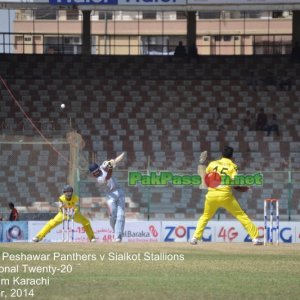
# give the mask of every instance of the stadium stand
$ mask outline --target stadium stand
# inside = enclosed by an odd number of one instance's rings
[[[299,65],[290,61],[289,57],[205,57],[197,61],[166,57],[114,57],[35,55],[1,55],[1,75],[32,120],[48,138],[61,138],[71,127],[81,134],[86,144],[82,155],[89,158],[93,152],[99,159],[105,159],[123,151],[127,153],[126,161],[121,163],[120,170],[168,170],[192,174],[196,172],[199,152],[208,149],[210,159],[217,158],[224,143],[236,148],[235,159],[243,172],[263,172],[265,179],[264,188],[253,188],[251,192],[237,195],[242,205],[251,217],[261,218],[263,210],[262,200],[268,196],[282,199],[282,217],[287,219],[289,214],[296,218],[300,211],[296,197],[298,190],[300,160],[299,125],[300,113],[297,103],[299,96]],[[51,205],[67,176],[67,167],[47,145],[37,145],[32,152],[24,143],[11,144],[1,144],[1,197],[9,198],[28,211],[53,209]],[[204,193],[197,188],[186,187],[182,188],[158,188],[126,187],[128,215],[138,218],[167,219],[196,219],[202,211]],[[33,136],[37,134],[19,111],[5,88],[1,83],[1,106],[2,136]],[[254,116],[263,106],[268,116],[275,112],[280,122],[280,136],[266,136],[265,132],[243,130],[241,122],[243,115],[248,108]],[[271,70],[278,79],[283,69],[294,79],[291,91],[283,91],[276,85],[271,86],[260,84],[254,87],[248,84],[250,71],[263,75],[265,70]],[[80,192],[83,198],[82,207],[92,211],[92,217],[102,218],[106,211],[101,199],[95,198],[98,194],[92,183],[82,183]],[[220,106],[226,130],[218,131],[215,118],[215,109]],[[294,185],[287,179],[292,164]],[[59,150],[67,154],[66,146],[59,145]],[[66,109],[60,110],[60,103],[66,103]]]

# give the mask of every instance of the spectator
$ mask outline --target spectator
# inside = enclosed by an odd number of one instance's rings
[[[258,77],[256,73],[252,71],[250,71],[248,77],[247,81],[247,85],[248,85],[250,89],[256,91],[260,82],[259,83]]]
[[[257,116],[256,123],[256,130],[259,131],[266,131],[267,129],[267,116],[264,111],[264,108],[261,108],[260,111]]]
[[[279,136],[279,125],[278,123],[277,116],[276,114],[272,114],[272,118],[268,126],[267,131],[267,136],[270,136],[270,134],[272,131],[276,132],[277,136]]]
[[[245,118],[243,120],[243,129],[246,130],[250,130],[254,129],[252,127],[252,116],[249,110],[247,110],[246,113]]]
[[[174,56],[177,57],[186,57],[187,53],[186,54],[186,49],[183,45],[182,41],[179,41],[179,42],[176,48],[175,49]]]
[[[198,50],[195,44],[196,43],[194,43],[190,45],[188,49],[188,55],[190,58],[193,57],[197,57],[198,55]]]
[[[219,106],[218,108],[217,106],[215,115],[214,119],[216,120],[217,124],[217,130],[220,131],[225,130],[225,127],[223,117],[222,115]]]
[[[266,74],[266,75],[263,80],[264,85],[267,86],[276,86],[276,80],[274,76],[271,72],[268,71]]]
[[[285,72],[281,78],[281,79],[279,83],[279,87],[281,91],[285,91],[284,90],[288,91],[292,90],[292,81],[290,77],[288,76],[286,72]]]
[[[11,212],[9,217],[9,221],[18,221],[19,219],[19,214],[17,210],[14,206],[14,203],[10,202],[9,205],[10,210],[11,208]]]
[[[298,60],[300,57],[300,46],[298,41],[296,41],[293,47],[292,52],[292,59]]]

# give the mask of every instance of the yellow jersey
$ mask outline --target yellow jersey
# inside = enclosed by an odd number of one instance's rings
[[[73,194],[72,195],[71,199],[68,200],[64,194],[60,196],[59,199],[60,202],[65,205],[69,208],[76,208],[79,204],[79,197],[77,195]]]
[[[223,175],[227,175],[232,179],[236,176],[237,172],[237,165],[227,158],[221,158],[221,159],[210,162],[206,169],[206,174],[213,172],[217,172],[218,173],[222,176]],[[231,192],[231,186],[227,185],[219,185],[218,187],[214,188],[209,187],[208,190],[211,191]]]

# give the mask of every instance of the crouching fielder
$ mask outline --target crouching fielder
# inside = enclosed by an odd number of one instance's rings
[[[79,201],[79,197],[73,193],[73,188],[69,185],[65,185],[63,189],[63,194],[59,198],[59,210],[58,214],[45,225],[31,241],[37,242],[41,241],[51,230],[63,222],[63,217],[62,208],[74,208],[74,222],[82,224],[88,237],[91,242],[95,242],[94,233],[90,224],[90,221],[81,214],[78,207]]]
[[[98,185],[106,188],[106,197],[109,213],[110,224],[114,233],[114,242],[121,242],[123,236],[125,221],[125,194],[123,190],[119,185],[116,179],[112,175],[113,169],[116,165],[116,160],[104,161],[100,167],[97,163],[93,163],[89,166],[89,170],[91,174],[95,177]]]

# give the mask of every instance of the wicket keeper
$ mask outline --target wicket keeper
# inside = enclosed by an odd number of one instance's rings
[[[231,186],[227,185],[220,185],[216,187],[208,187],[208,191],[206,195],[205,202],[204,211],[197,224],[197,226],[192,239],[191,239],[189,244],[196,245],[198,241],[202,239],[204,230],[208,222],[215,214],[218,208],[222,207],[232,214],[243,226],[251,238],[254,245],[263,245],[262,241],[258,238],[259,234],[257,228],[242,209],[232,192]],[[205,161],[207,157],[207,151],[201,153],[199,162],[198,171],[199,175],[204,179],[204,175],[212,172],[216,172],[221,175],[225,174],[229,176],[233,179],[237,173],[237,165],[232,161],[233,151],[233,147],[226,146],[223,150],[221,159],[210,162],[205,170]]]
[[[73,193],[73,187],[69,185],[65,185],[63,189],[63,194],[59,198],[59,211],[57,215],[46,224],[32,240],[34,242],[38,242],[42,240],[51,230],[63,222],[63,217],[62,208],[74,208],[74,222],[82,224],[83,228],[84,228],[89,240],[92,242],[96,241],[93,230],[90,224],[90,221],[81,214],[78,207],[79,201],[79,197]],[[68,216],[65,216],[65,220],[66,218]]]

